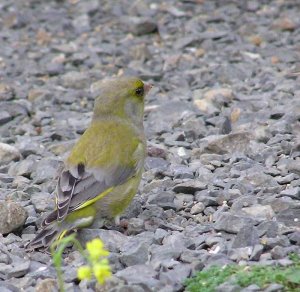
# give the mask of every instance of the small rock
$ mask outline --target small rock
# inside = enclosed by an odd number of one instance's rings
[[[31,178],[34,179],[35,183],[38,184],[44,183],[44,182],[53,180],[54,179],[58,176],[59,172],[59,170],[62,164],[61,161],[54,159],[49,158],[45,158],[39,161],[38,161],[35,167],[35,171],[31,173]]]
[[[158,269],[162,266],[166,267],[170,267],[177,262],[177,260],[180,256],[182,249],[177,249],[171,244],[165,244],[160,246],[158,245],[151,245],[150,250],[151,255],[150,262],[152,266],[156,269]]]
[[[200,213],[204,211],[205,207],[205,205],[201,202],[199,202],[195,204],[191,209],[190,213],[193,215],[199,214]]]
[[[237,248],[230,250],[228,255],[231,260],[239,262],[239,261],[244,260],[248,260],[250,256],[252,253],[252,247],[244,247],[240,248]]]
[[[18,149],[15,147],[11,145],[3,143],[0,142],[0,165],[8,163],[12,161],[15,161],[20,159],[21,155]]]
[[[273,25],[274,27],[279,29],[283,31],[294,31],[296,28],[297,27],[296,24],[291,18],[285,17],[286,18],[282,18],[275,21]]]
[[[203,190],[205,189],[207,185],[204,183],[200,181],[194,180],[189,180],[189,181],[177,184],[174,188],[173,186],[173,191],[177,193],[193,194],[198,191]]]
[[[157,279],[157,273],[151,266],[147,265],[135,265],[126,268],[116,273],[115,276],[125,280],[128,283],[132,285],[133,284],[141,284],[146,287],[150,291],[158,291],[159,283]]]
[[[253,139],[252,135],[248,132],[239,132],[235,133],[231,133],[226,135],[212,135],[207,137],[200,140],[200,148],[195,148],[191,151],[194,158],[199,159],[202,154],[205,153],[226,154],[227,153],[231,154],[236,152],[241,153],[245,153],[248,149],[250,141]]]
[[[10,113],[5,110],[1,110],[0,113],[0,126],[5,124],[13,119],[13,117]]]
[[[264,221],[258,225],[257,228],[258,233],[259,237],[263,236],[264,235],[271,238],[272,237],[276,237],[278,232],[279,226],[278,228],[278,223],[275,221]]]
[[[137,265],[146,263],[148,259],[148,251],[150,246],[153,241],[153,233],[151,232],[144,232],[140,234],[130,238],[121,248],[121,255],[120,260],[124,265],[129,266]]]
[[[163,283],[167,283],[171,285],[173,287],[173,291],[178,291],[181,287],[182,289],[182,283],[190,276],[191,270],[191,266],[187,264],[179,264],[181,265],[176,265],[173,269],[166,272],[161,273],[160,275],[160,279]]]
[[[276,260],[284,258],[286,255],[287,254],[285,249],[283,247],[279,246],[275,246],[270,252],[273,260],[274,259]]]
[[[288,236],[290,241],[292,242],[290,243],[296,244],[300,246],[300,231],[296,231],[292,233]]]
[[[147,203],[150,204],[154,204],[163,208],[164,209],[176,209],[174,203],[173,204],[174,198],[174,193],[172,192],[159,192],[158,194],[150,195],[148,198]]]
[[[1,203],[0,201],[0,233],[2,234],[6,234],[11,232],[22,226],[25,222],[27,217],[27,213],[25,209],[20,205],[18,203],[12,202],[6,202],[2,201]]]
[[[15,94],[14,89],[10,86],[9,85],[4,83],[0,83],[0,101],[7,101],[13,99],[13,98]]]
[[[88,87],[90,82],[88,74],[83,72],[72,71],[65,74],[61,77],[62,83],[63,86],[67,88],[82,89],[84,89]]]
[[[49,193],[43,192],[38,192],[31,195],[31,201],[35,208],[35,210],[39,212],[52,211],[55,206],[54,205],[54,197],[52,197]]]
[[[39,281],[35,287],[35,292],[52,292],[56,290],[57,288],[57,281],[53,279],[47,278],[48,279],[43,279],[40,281]]]
[[[223,283],[216,287],[215,291],[218,292],[225,292],[223,291],[230,292],[239,292],[241,291],[241,287],[239,285],[230,283],[228,282],[224,282],[226,283]]]
[[[165,171],[168,167],[170,163],[164,159],[159,157],[147,157],[145,161],[145,170],[156,169],[160,171]]]
[[[107,249],[112,252],[119,252],[121,249],[129,239],[128,237],[123,234],[119,232],[114,230],[94,229],[89,229],[85,228],[85,229],[80,230],[78,234],[78,239],[79,239],[81,243],[85,245],[86,243],[87,242],[95,238],[99,238],[104,242],[106,249]]]
[[[284,196],[291,197],[293,199],[299,200],[300,198],[300,187],[296,187],[292,188],[287,188],[280,192],[279,196],[282,197],[280,196]]]
[[[241,290],[240,292],[257,292],[261,291],[261,289],[258,285],[254,284],[252,284],[247,287]]]
[[[138,36],[156,32],[158,29],[156,22],[155,23],[153,19],[146,18],[132,17],[124,19],[126,20],[125,23],[127,24],[129,31]]]
[[[214,226],[216,230],[229,232],[230,233],[238,233],[241,229],[246,228],[246,229],[256,224],[256,220],[252,219],[252,218],[235,215],[233,215],[227,212],[223,212],[225,213],[221,214],[218,220],[215,224]]]
[[[260,257],[262,254],[264,248],[263,245],[259,244],[256,244],[253,248],[250,258],[250,260],[257,261],[259,261]]]
[[[250,226],[246,228],[242,228],[237,234],[232,244],[232,248],[238,248],[250,246],[254,246],[259,243],[259,238],[256,227],[252,226]]]
[[[10,175],[17,176],[21,176],[30,177],[31,173],[34,171],[35,167],[35,159],[30,157],[28,158],[20,161],[11,166],[8,172]]]
[[[264,289],[264,292],[279,292],[284,291],[284,286],[276,283],[274,283],[269,285],[268,284],[267,288]]]
[[[264,220],[268,219],[268,220],[272,219],[275,215],[275,214],[271,206],[269,205],[261,205],[257,204],[250,207],[242,208],[242,211],[251,216],[257,218],[264,219]]]
[[[127,227],[127,234],[130,235],[135,235],[141,233],[143,230],[144,232],[144,220],[143,220],[139,218],[131,218],[128,220]]]

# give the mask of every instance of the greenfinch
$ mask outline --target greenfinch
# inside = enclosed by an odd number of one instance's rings
[[[27,245],[27,249],[46,249],[56,240],[61,238],[69,231],[90,226],[97,218],[115,218],[117,222],[120,214],[125,210],[136,194],[141,179],[146,151],[146,143],[143,124],[144,104],[144,98],[153,85],[143,83],[140,79],[132,77],[125,77],[102,82],[99,88],[100,92],[95,101],[91,123],[87,129],[75,145],[64,163],[64,167],[58,179],[56,190],[56,209],[47,216],[42,223],[42,229],[34,239]]]

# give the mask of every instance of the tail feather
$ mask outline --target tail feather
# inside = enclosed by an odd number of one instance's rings
[[[58,226],[54,225],[50,226],[48,226],[40,232],[37,235],[26,247],[26,250],[42,249],[46,249],[50,247],[53,242],[58,238],[62,232]]]
[[[58,216],[57,210],[52,211],[49,215],[48,213],[48,215],[43,221],[41,225],[42,228],[44,228],[52,223],[57,220]]]

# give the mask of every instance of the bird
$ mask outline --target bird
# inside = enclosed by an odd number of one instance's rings
[[[41,229],[34,239],[26,246],[26,250],[48,249],[55,241],[59,240],[71,231],[90,226],[96,220],[103,218],[115,219],[118,224],[120,216],[128,206],[137,192],[142,176],[146,151],[146,141],[143,122],[145,97],[152,87],[152,84],[147,84],[137,77],[122,77],[118,78],[100,81],[99,93],[95,99],[91,123],[72,149],[64,162],[63,168],[58,178],[55,192],[56,200],[55,208],[42,222]]]

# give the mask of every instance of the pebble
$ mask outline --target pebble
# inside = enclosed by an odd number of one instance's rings
[[[25,222],[27,218],[27,213],[26,211],[20,204],[12,202],[7,202],[1,201],[0,204],[0,233],[3,234],[7,234],[11,232],[16,230],[17,228],[22,227]]]
[[[2,165],[8,163],[12,161],[19,160],[21,156],[21,155],[18,149],[14,146],[5,143],[1,143],[0,141],[0,165]]]
[[[199,202],[195,204],[191,209],[190,213],[193,215],[199,214],[200,213],[204,211],[205,207],[205,205],[201,202]]]
[[[241,216],[233,215],[227,212],[224,212],[224,213],[220,215],[219,219],[215,224],[214,226],[216,230],[220,230],[231,233],[238,233],[241,229],[253,227],[256,223],[256,220],[250,217],[245,217]]]

